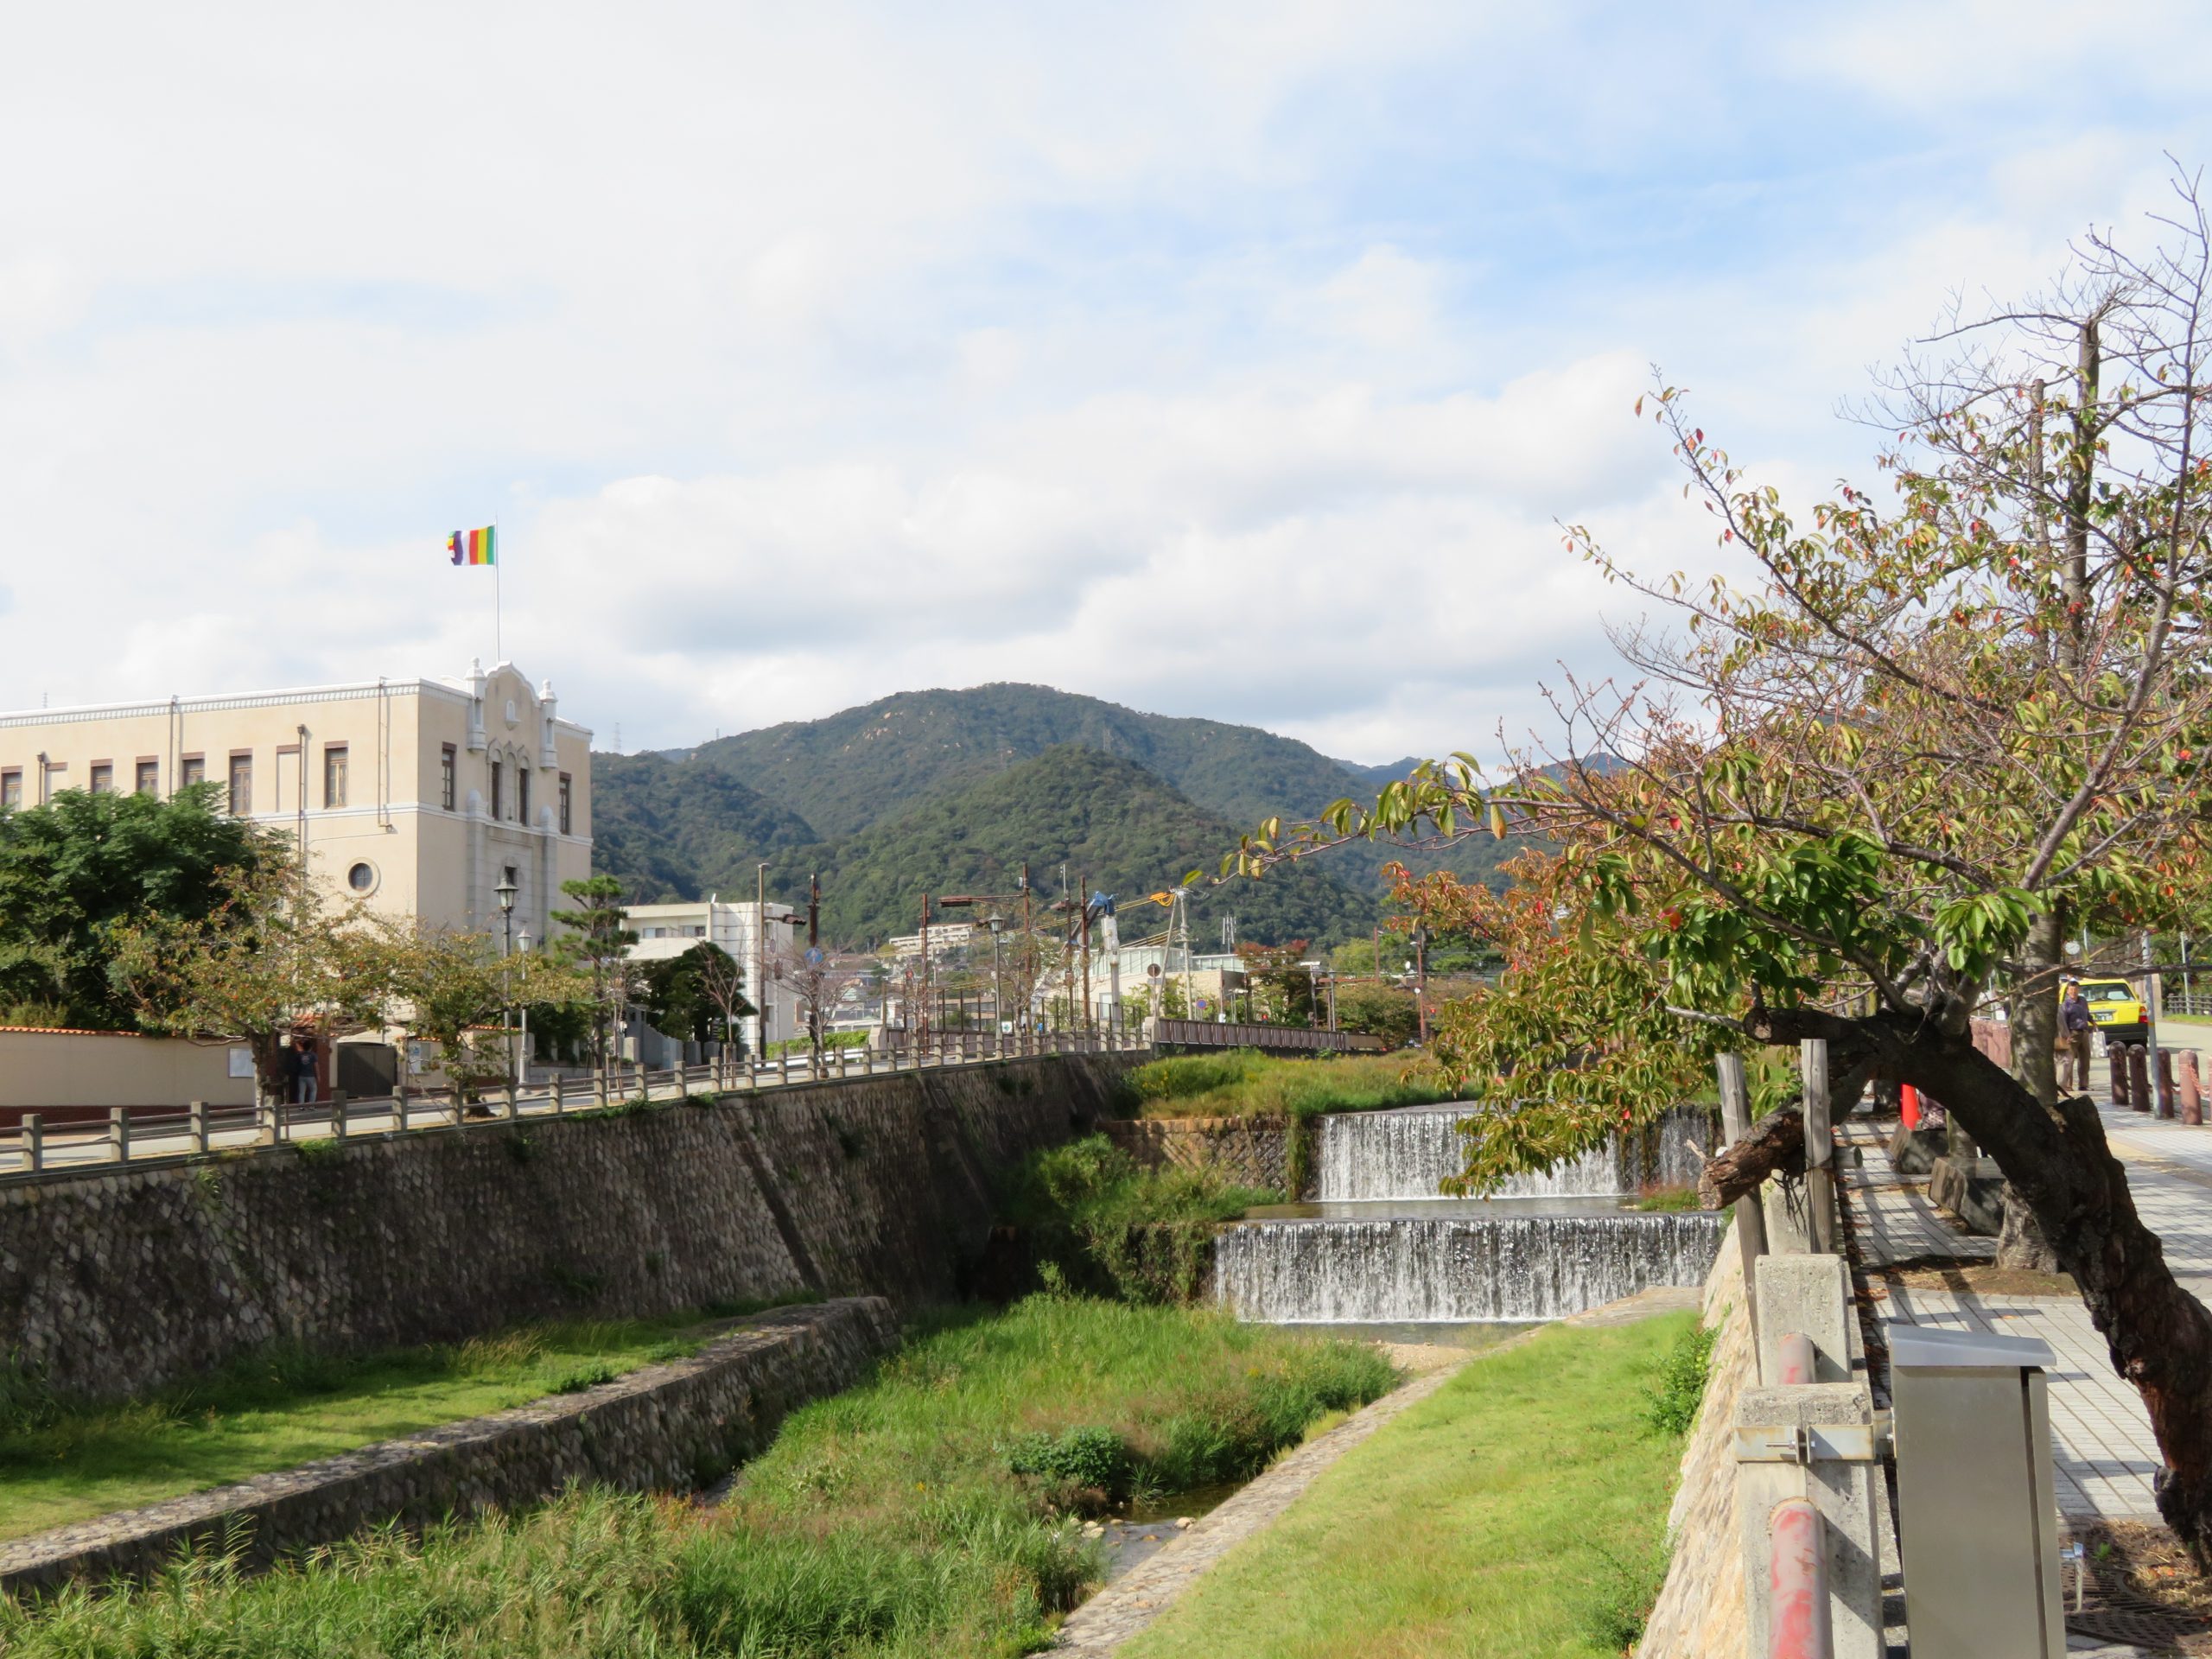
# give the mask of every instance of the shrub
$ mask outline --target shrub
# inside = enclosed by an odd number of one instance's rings
[[[1120,1435],[1111,1428],[1095,1426],[1071,1428],[1058,1435],[1039,1432],[1018,1440],[1008,1457],[1008,1467],[1015,1473],[1033,1475],[1113,1494],[1126,1491],[1130,1460]]]
[[[1665,1435],[1678,1436],[1687,1433],[1694,1423],[1701,1405],[1709,1375],[1712,1351],[1718,1335],[1717,1327],[1694,1324],[1679,1337],[1661,1363],[1654,1383],[1645,1389],[1645,1419],[1654,1430]]]

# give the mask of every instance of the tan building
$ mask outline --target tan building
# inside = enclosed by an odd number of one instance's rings
[[[68,788],[168,793],[194,783],[217,783],[232,812],[289,830],[304,849],[309,870],[333,894],[363,898],[372,908],[453,929],[500,934],[503,922],[495,893],[504,874],[518,888],[512,927],[538,942],[548,936],[562,881],[590,874],[589,731],[559,717],[550,682],[536,689],[508,663],[457,680],[385,681],[134,703],[41,709],[0,715],[0,804],[33,806]]]

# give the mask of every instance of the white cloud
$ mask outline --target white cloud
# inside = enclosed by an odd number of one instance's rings
[[[1713,560],[1707,531],[1681,514],[1662,444],[1628,414],[1652,360],[1690,384],[1739,459],[1818,487],[1872,447],[1828,411],[1959,289],[2039,285],[2083,223],[2135,219],[2160,190],[2162,149],[2212,150],[2187,73],[2212,32],[2185,11],[2145,10],[2171,45],[2133,83],[2082,81],[2115,49],[2063,8],[2022,22],[1970,3],[1783,25],[1760,13],[1660,20],[1598,9],[1226,1],[1071,16],[1035,10],[542,7],[527,17],[407,4],[344,17],[289,8],[47,10],[16,26],[0,69],[0,148],[22,157],[0,202],[0,545],[16,603],[0,613],[0,704],[460,668],[491,649],[489,589],[437,552],[448,530],[499,518],[509,653],[562,683],[564,709],[636,747],[824,712],[907,686],[1027,677],[1160,709],[1258,721],[1361,759],[1459,747],[1537,721],[1554,662],[1605,663],[1601,619],[1627,602],[1560,552],[1554,519],[1580,519],[1660,569]]]

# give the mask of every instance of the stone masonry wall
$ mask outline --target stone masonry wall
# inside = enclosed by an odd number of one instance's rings
[[[859,1298],[782,1310],[749,1320],[690,1358],[647,1367],[603,1384],[143,1509],[0,1544],[0,1591],[151,1574],[190,1545],[235,1550],[242,1564],[255,1567],[392,1519],[414,1528],[494,1506],[511,1508],[553,1495],[572,1480],[627,1491],[685,1490],[765,1448],[785,1414],[807,1401],[852,1386],[896,1338],[896,1318],[881,1298]]]
[[[1752,1378],[1755,1363],[1739,1249],[1726,1239],[1705,1287],[1703,1323],[1718,1329],[1705,1396],[1686,1445],[1667,1529],[1673,1557],[1637,1653],[1637,1659],[1707,1659],[1745,1653],[1749,1641],[1742,1542],[1738,1509],[1733,1429],[1738,1397]]]
[[[276,1339],[334,1352],[462,1338],[524,1319],[639,1315],[810,1289],[826,1295],[879,1294],[906,1305],[951,1295],[988,1234],[994,1183],[1030,1151],[1063,1141],[1117,1109],[1117,1079],[1134,1058],[1095,1054],[961,1065],[627,1110],[255,1150],[188,1166],[55,1178],[0,1188],[0,1357],[70,1394],[114,1398],[194,1376]]]
[[[1099,1125],[1116,1145],[1147,1167],[1211,1168],[1236,1184],[1274,1190],[1290,1196],[1291,1124],[1281,1117],[1221,1117],[1108,1121]]]

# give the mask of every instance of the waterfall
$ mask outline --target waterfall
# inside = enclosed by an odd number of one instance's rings
[[[1317,1198],[1325,1202],[1370,1202],[1437,1198],[1442,1180],[1463,1169],[1465,1143],[1454,1127],[1471,1108],[1448,1107],[1441,1109],[1332,1115],[1320,1120]],[[1644,1183],[1694,1184],[1700,1168],[1699,1150],[1708,1145],[1707,1114],[1700,1108],[1678,1108],[1649,1128],[1613,1141],[1541,1173],[1511,1177],[1491,1196],[1500,1198],[1565,1198],[1611,1196],[1637,1192]]]
[[[1719,1249],[1725,1219],[1716,1213],[1622,1213],[1605,1216],[1482,1216],[1390,1220],[1313,1220],[1244,1223],[1217,1236],[1214,1256],[1215,1300],[1243,1319],[1265,1322],[1460,1322],[1545,1320],[1578,1313],[1653,1286],[1695,1286],[1701,1283]]]

